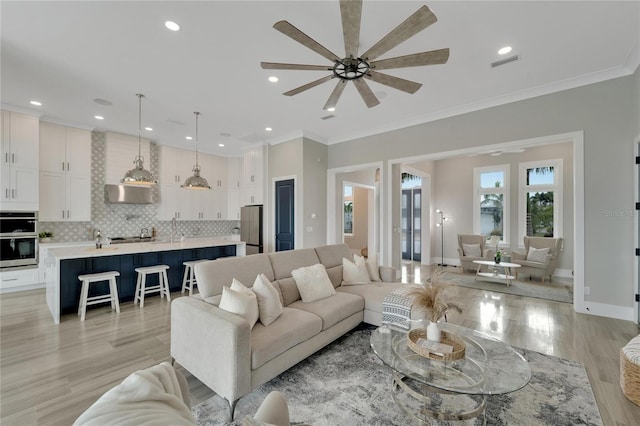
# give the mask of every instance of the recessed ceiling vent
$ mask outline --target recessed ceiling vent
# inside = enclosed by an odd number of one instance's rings
[[[512,62],[519,60],[519,55],[513,55],[513,56],[497,61],[491,63],[491,67],[494,68]]]
[[[332,114],[330,115],[328,115],[320,118],[323,120],[327,120],[335,117],[336,116]]]

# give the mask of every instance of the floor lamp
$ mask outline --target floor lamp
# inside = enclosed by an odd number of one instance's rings
[[[449,266],[445,264],[444,263],[444,221],[448,219],[444,216],[444,212],[439,209],[436,209],[436,213],[438,213],[440,217],[438,223],[436,223],[436,227],[439,227],[441,232],[441,262],[438,266]]]

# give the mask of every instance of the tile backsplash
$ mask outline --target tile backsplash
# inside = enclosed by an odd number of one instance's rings
[[[52,242],[66,242],[85,241],[93,239],[94,232],[99,229],[104,237],[125,237],[139,235],[142,228],[147,228],[150,234],[155,227],[158,238],[169,238],[171,230],[171,221],[157,221],[157,204],[138,205],[134,204],[107,204],[104,199],[105,169],[105,153],[106,135],[102,132],[92,132],[91,164],[92,168],[91,185],[92,198],[91,203],[91,222],[39,222],[39,231],[51,231],[54,235]],[[239,227],[239,221],[178,221],[176,234],[188,236],[214,236],[231,234],[234,227]],[[159,167],[158,146],[152,142],[149,169],[157,177]],[[154,188],[153,193],[154,201],[158,201],[158,191]]]

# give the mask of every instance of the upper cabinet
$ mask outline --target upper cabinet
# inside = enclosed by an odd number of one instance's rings
[[[227,220],[240,220],[240,195],[241,177],[242,169],[241,171],[242,159],[231,157],[227,159]]]
[[[241,205],[263,204],[264,182],[264,146],[257,146],[245,150],[244,156],[243,179],[241,191]]]
[[[44,221],[91,221],[91,133],[87,130],[69,127],[43,122],[40,126],[40,205],[39,220]]]
[[[131,136],[112,132],[106,132],[105,175],[105,183],[110,184],[120,184],[127,171],[131,170],[135,166],[134,161],[138,155],[139,149],[138,137]],[[142,138],[141,141],[141,155],[144,161],[144,168],[149,171],[151,165],[150,146],[150,140]]]
[[[187,178],[192,175],[192,170],[195,163],[195,154],[183,149],[167,146],[159,146],[159,159],[160,167],[158,179],[162,185],[177,186],[182,185]]]
[[[39,201],[38,197],[39,183],[38,179],[39,119],[35,116],[2,110],[1,115],[0,143],[1,147],[1,191],[0,198],[2,210],[32,210],[37,211]]]

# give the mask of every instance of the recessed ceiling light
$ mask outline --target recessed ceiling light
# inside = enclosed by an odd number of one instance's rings
[[[335,111],[335,107],[330,107],[328,108],[327,109],[328,112],[333,112]]]
[[[95,115],[94,118],[98,120],[104,120],[104,117],[99,115]]]
[[[42,103],[38,101],[34,100],[30,101],[30,104],[36,106],[42,106]]]
[[[149,127],[145,127],[145,130],[148,131],[153,131],[153,128]]]
[[[498,54],[503,55],[504,55],[512,51],[512,47],[510,46],[506,46],[498,50]]]
[[[165,23],[165,27],[170,30],[173,31],[178,31],[180,30],[180,26],[176,23],[172,21],[166,21]]]
[[[223,147],[226,146],[222,143],[219,143],[218,145],[219,147]]]
[[[194,139],[190,136],[186,136],[186,140],[191,140]]]
[[[265,131],[269,132],[273,130],[271,127],[267,127],[266,126]]]
[[[268,79],[269,81],[273,83],[278,82],[278,77],[274,76],[270,76]]]

